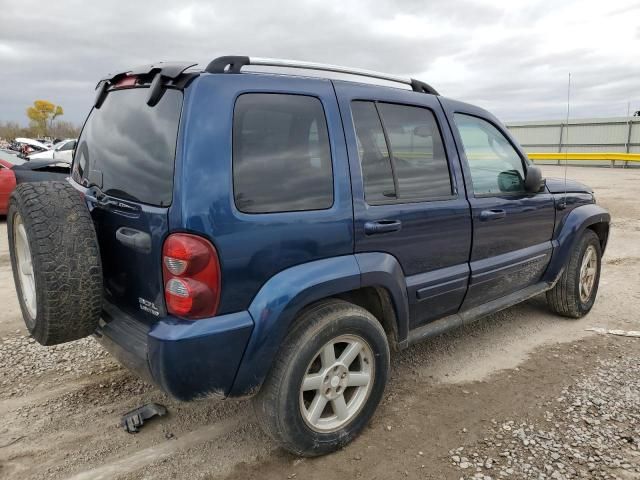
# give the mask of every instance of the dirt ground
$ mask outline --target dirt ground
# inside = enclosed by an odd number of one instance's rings
[[[610,210],[614,223],[603,265],[599,297],[590,315],[578,321],[559,318],[548,312],[543,297],[534,299],[394,355],[391,380],[384,399],[369,427],[349,446],[333,455],[316,459],[298,459],[278,449],[257,427],[248,401],[175,402],[124,370],[90,338],[53,348],[41,347],[26,336],[14,289],[8,253],[5,221],[0,221],[0,478],[23,479],[183,478],[224,479],[298,479],[357,478],[376,479],[617,478],[640,478],[640,338],[594,334],[589,327],[640,331],[640,202],[640,170],[569,167],[568,176],[593,186],[598,202]],[[169,416],[149,421],[137,435],[127,434],[118,426],[121,414],[151,400],[167,405]],[[563,176],[561,167],[544,166],[545,176]]]

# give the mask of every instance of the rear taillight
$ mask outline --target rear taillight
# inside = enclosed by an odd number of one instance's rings
[[[219,262],[216,250],[210,242],[199,236],[182,233],[172,234],[165,240],[162,259],[165,297],[168,313],[187,319],[196,319],[215,316],[219,304],[221,283]]]

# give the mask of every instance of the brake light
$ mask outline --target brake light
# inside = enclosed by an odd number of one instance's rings
[[[169,236],[165,241],[163,248],[163,271],[165,298],[168,312],[179,317],[190,319],[198,319],[215,315],[219,304],[221,283],[219,262],[216,250],[210,242],[199,236],[182,233],[177,233]]]
[[[136,85],[137,77],[134,75],[126,75],[117,81],[113,87],[116,88],[121,88],[132,87]]]

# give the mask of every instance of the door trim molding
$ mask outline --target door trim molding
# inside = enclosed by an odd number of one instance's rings
[[[426,339],[440,334],[460,326],[470,324],[484,317],[515,305],[546,291],[552,288],[553,284],[546,282],[540,282],[505,296],[480,305],[465,311],[451,315],[434,321],[410,331],[408,337],[408,344],[411,345]]]

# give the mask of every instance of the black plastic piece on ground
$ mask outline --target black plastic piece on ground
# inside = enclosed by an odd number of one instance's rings
[[[221,56],[211,61],[205,69],[205,72],[212,73],[240,73],[240,71],[243,66],[250,65],[250,58],[247,56]]]
[[[417,92],[430,94],[435,95],[439,95],[439,93],[432,87],[426,83],[415,79],[411,79],[411,86],[413,91]]]
[[[124,427],[125,431],[129,433],[137,433],[144,423],[147,420],[155,416],[163,416],[167,414],[167,409],[162,405],[155,403],[150,403],[144,405],[129,412],[124,415],[121,420],[121,426]]]

